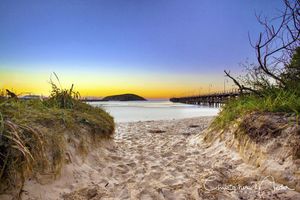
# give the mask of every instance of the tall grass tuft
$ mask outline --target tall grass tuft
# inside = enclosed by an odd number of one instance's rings
[[[72,109],[75,105],[77,101],[78,101],[80,97],[80,93],[76,91],[74,91],[74,87],[73,83],[70,89],[63,89],[61,85],[60,81],[56,73],[53,73],[60,87],[59,88],[51,78],[50,81],[50,82],[52,89],[50,96],[47,102],[49,104],[47,105],[53,106],[59,108],[68,109]]]

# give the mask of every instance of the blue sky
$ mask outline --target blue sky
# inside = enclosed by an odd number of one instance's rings
[[[238,63],[248,58],[252,60],[255,54],[248,41],[248,32],[255,37],[262,28],[257,22],[255,13],[262,13],[268,16],[274,16],[282,6],[282,2],[278,0],[178,0],[154,0],[150,1],[136,0],[74,0],[44,1],[0,0],[0,72],[7,73],[2,78],[3,86],[13,87],[14,80],[9,80],[9,74],[18,78],[17,73],[27,76],[25,72],[31,72],[30,77],[41,76],[47,78],[52,71],[59,73],[62,78],[66,77],[66,83],[77,81],[88,87],[88,82],[77,78],[84,72],[87,79],[99,73],[99,80],[103,75],[109,81],[109,76],[114,80],[114,75],[119,78],[124,74],[124,82],[129,82],[131,78],[145,80],[144,84],[151,84],[151,79],[161,76],[157,82],[163,84],[172,80],[180,85],[181,74],[184,80],[191,78],[191,83],[182,82],[187,86],[187,90],[194,90],[193,84],[199,84],[199,87],[206,87],[210,80],[218,89],[222,84],[224,69],[230,69],[236,72],[240,71]],[[98,93],[93,92],[89,95],[105,95],[111,92],[101,93],[101,87]],[[134,91],[134,86],[130,88],[122,88],[122,90]],[[91,83],[98,82],[96,77]],[[21,88],[16,84],[15,89]],[[45,92],[40,90],[31,92]],[[93,88],[85,88],[89,91]],[[139,85],[139,81],[134,83]]]

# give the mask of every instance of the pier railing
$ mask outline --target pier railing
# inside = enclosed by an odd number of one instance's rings
[[[240,91],[237,89],[233,89],[231,90],[219,92],[216,92],[208,94],[204,94],[191,96],[181,97],[175,97],[170,99],[171,102],[175,102],[189,104],[197,104],[195,105],[207,104],[211,105],[218,104],[222,104],[232,98],[238,98],[236,97],[240,96]]]

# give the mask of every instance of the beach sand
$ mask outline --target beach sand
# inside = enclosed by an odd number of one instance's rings
[[[42,184],[32,180],[25,182],[22,199],[65,199],[69,200],[86,199],[211,199],[294,199],[300,199],[299,193],[286,188],[265,178],[252,166],[245,164],[237,153],[229,149],[221,142],[210,145],[204,142],[202,133],[207,127],[212,119],[211,117],[204,117],[179,120],[155,121],[124,123],[118,123],[113,141],[103,143],[102,147],[94,149],[83,161],[71,151],[71,162],[64,167],[61,176],[53,182],[44,181]]]

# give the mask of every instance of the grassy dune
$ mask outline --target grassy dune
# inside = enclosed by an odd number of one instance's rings
[[[18,187],[20,193],[24,181],[28,178],[34,178],[40,174],[50,174],[55,177],[60,174],[60,170],[66,161],[66,149],[68,145],[74,146],[77,153],[83,157],[93,148],[97,146],[97,142],[105,138],[110,138],[114,131],[114,123],[113,119],[110,115],[100,108],[95,108],[77,100],[77,95],[73,91],[73,87],[69,90],[60,89],[53,85],[53,92],[48,100],[22,100],[14,98],[8,99],[3,97],[0,101],[0,193],[13,189],[15,192]]]
[[[218,128],[225,128],[232,124],[235,120],[249,113],[256,112],[262,112],[283,113],[289,115],[296,115],[298,118],[300,111],[300,97],[299,92],[295,89],[286,90],[284,89],[268,89],[270,90],[263,91],[261,97],[254,94],[250,95],[246,95],[234,100],[230,100],[227,104],[224,105],[221,112],[216,118],[212,124],[213,127]]]

